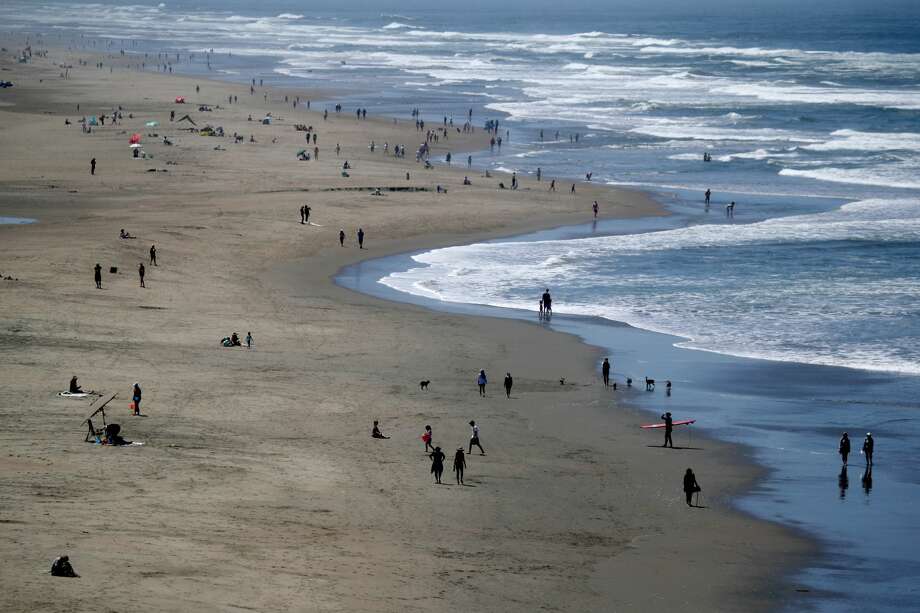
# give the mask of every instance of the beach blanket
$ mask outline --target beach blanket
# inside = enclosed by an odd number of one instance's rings
[[[83,392],[75,393],[67,391],[58,392],[58,396],[66,398],[84,398],[94,394],[90,392]]]

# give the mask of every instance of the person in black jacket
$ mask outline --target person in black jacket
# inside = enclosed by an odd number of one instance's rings
[[[504,386],[506,393],[507,398],[510,398],[511,390],[513,386],[513,379],[510,373],[506,373],[506,377],[504,379]]]
[[[841,455],[843,464],[845,467],[848,463],[848,456],[850,452],[851,448],[850,441],[848,437],[848,433],[844,432],[840,440],[839,445],[839,454]]]
[[[692,507],[692,494],[702,491],[696,480],[696,478],[691,468],[688,468],[683,479],[683,489],[685,493],[687,505]]]

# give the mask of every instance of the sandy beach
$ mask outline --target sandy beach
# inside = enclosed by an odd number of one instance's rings
[[[466,153],[488,149],[487,133],[456,134],[433,145],[433,160],[452,152],[455,168],[423,169],[413,155],[424,136],[410,123],[375,117],[357,121],[351,108],[324,120],[320,109],[293,109],[283,96],[331,100],[332,93],[282,91],[129,70],[103,59],[54,49],[24,65],[3,53],[0,78],[16,83],[0,95],[0,216],[35,218],[34,225],[0,225],[0,275],[0,295],[2,452],[0,459],[2,610],[283,611],[483,610],[488,611],[771,611],[801,596],[784,578],[813,548],[793,532],[734,511],[730,502],[761,474],[740,449],[703,438],[687,451],[650,447],[661,440],[637,427],[649,419],[604,389],[597,369],[602,356],[576,339],[527,323],[444,314],[355,294],[330,280],[341,268],[367,258],[587,221],[595,199],[604,218],[664,215],[660,206],[641,193],[578,182],[575,195],[561,176],[557,193],[528,176],[517,191],[497,189],[511,178],[466,169]],[[119,393],[106,412],[138,446],[116,448],[83,442],[91,399],[59,398],[73,374],[85,389]],[[466,487],[455,486],[449,463],[443,485],[434,486],[420,436],[426,423],[449,458],[469,441],[469,419],[479,423],[486,454],[467,455]],[[691,465],[703,486],[705,509],[686,508],[680,478]],[[225,129],[225,138],[199,136],[169,121],[170,111]],[[54,579],[46,573],[53,557],[68,553],[81,579]],[[78,119],[120,108],[124,119],[83,134]],[[319,160],[298,161],[305,135],[294,124],[311,125],[318,133]],[[253,348],[222,348],[220,338],[252,331]],[[143,388],[142,417],[129,414],[133,382]],[[128,138],[138,132],[148,159],[132,159]],[[483,368],[490,377],[486,398],[478,398],[475,376]],[[405,160],[382,152],[382,143],[406,145]],[[500,382],[507,371],[515,375],[512,399],[505,398]],[[92,283],[95,263],[104,267],[101,291]],[[311,206],[310,224],[300,224],[298,208]],[[369,437],[375,419],[389,440]],[[139,287],[137,266],[146,265],[146,288]],[[357,228],[366,231],[365,250],[357,249]],[[5,38],[2,46],[17,50],[23,40]],[[151,244],[157,246],[157,266],[148,261]],[[272,112],[271,125],[250,121]],[[75,66],[62,80],[60,64]],[[119,239],[121,228],[137,238]]]

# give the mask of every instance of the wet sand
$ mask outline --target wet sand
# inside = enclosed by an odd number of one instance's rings
[[[517,191],[496,189],[500,180],[462,169],[423,170],[412,158],[421,137],[413,127],[382,119],[354,120],[353,111],[328,119],[284,104],[282,92],[262,92],[232,84],[80,66],[64,81],[54,63],[77,63],[62,50],[29,65],[0,62],[15,87],[0,94],[0,215],[39,219],[37,224],[0,227],[0,272],[20,279],[0,282],[2,456],[0,462],[4,610],[97,609],[101,600],[140,610],[461,610],[767,610],[795,593],[780,577],[811,549],[787,530],[731,510],[731,498],[759,475],[737,448],[705,440],[695,452],[650,449],[640,413],[622,406],[599,384],[597,352],[573,338],[522,322],[439,313],[357,294],[331,282],[337,270],[366,258],[585,221],[596,198],[603,217],[663,214],[644,194],[579,184],[575,197],[525,178]],[[74,373],[87,389],[119,392],[107,415],[137,447],[111,448],[82,442],[89,402],[56,397]],[[442,486],[433,485],[420,434],[428,423],[448,457],[469,439],[469,419],[479,422],[487,456],[468,455],[467,487],[454,486],[449,466]],[[243,144],[182,132],[169,122],[169,110],[245,135]],[[692,465],[705,489],[706,509],[687,509],[679,488],[685,466]],[[436,157],[486,149],[487,136],[480,131],[435,145]],[[123,105],[124,121],[83,135],[75,120]],[[317,127],[320,161],[300,162],[293,157],[304,141],[294,122]],[[44,574],[53,557],[67,552],[82,579],[62,581]],[[254,348],[220,348],[218,340],[234,331],[255,337]],[[127,406],[134,380],[144,389],[143,417],[131,417]],[[127,139],[138,131],[152,160],[132,160]],[[486,399],[478,398],[474,377],[481,367],[491,376]],[[406,144],[407,160],[382,155],[382,142]],[[102,291],[93,288],[92,267],[99,261],[105,271]],[[499,389],[507,370],[516,378],[510,401]],[[235,93],[240,104],[198,113],[198,104],[222,105]],[[298,207],[311,205],[313,226],[299,224]],[[249,121],[270,111],[276,119],[269,127]],[[374,418],[390,440],[369,438]],[[367,232],[365,251],[354,244],[358,226]],[[136,267],[147,265],[146,289],[139,288]],[[156,244],[159,266],[150,266],[145,255]],[[345,158],[354,166],[348,178],[339,174]],[[346,246],[338,247],[338,228],[347,231]],[[121,227],[139,238],[119,240]]]

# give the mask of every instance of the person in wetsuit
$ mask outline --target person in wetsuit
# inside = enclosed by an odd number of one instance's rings
[[[69,388],[69,393],[83,393],[83,391],[78,385],[78,379],[75,374],[70,381]]]
[[[605,387],[609,387],[609,379],[610,371],[611,365],[610,367],[609,359],[605,357],[602,366],[602,370],[603,382]]]
[[[669,446],[673,449],[672,433],[673,431],[673,419],[670,412],[666,412],[665,414],[661,416],[665,423],[665,439],[663,447],[667,447]]]

